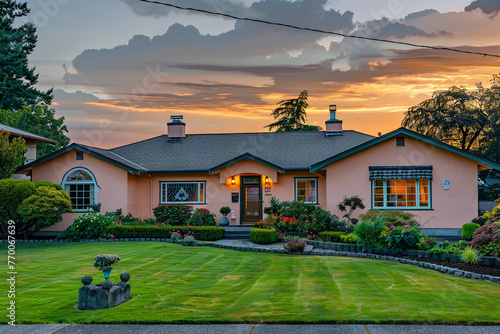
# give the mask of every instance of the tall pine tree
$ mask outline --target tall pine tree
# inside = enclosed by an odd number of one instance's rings
[[[19,3],[13,0],[0,0],[0,109],[15,111],[26,105],[34,105],[43,100],[46,104],[50,105],[52,98],[52,89],[46,92],[40,91],[33,87],[38,81],[38,74],[35,74],[35,68],[29,68],[28,56],[33,52],[37,42],[36,29],[33,23],[25,23],[15,28],[15,19],[29,15],[30,10],[25,3]]]

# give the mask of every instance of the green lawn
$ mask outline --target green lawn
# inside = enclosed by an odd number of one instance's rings
[[[156,242],[120,242],[116,243],[33,244],[16,244],[17,277],[16,296],[17,323],[121,323],[222,322],[302,322],[397,323],[500,324],[499,316],[500,284],[455,277],[413,266],[368,259],[240,252],[208,247],[184,247],[180,245]],[[110,310],[82,311],[76,308],[78,290],[82,285],[80,281],[84,275],[91,275],[97,284],[103,280],[102,273],[93,267],[93,257],[103,253],[117,253],[123,259],[114,270],[110,279],[117,284],[120,274],[125,271],[131,274],[132,300]],[[6,259],[7,245],[2,243],[2,261],[0,309],[7,309]],[[6,323],[8,319],[4,315],[0,323]]]

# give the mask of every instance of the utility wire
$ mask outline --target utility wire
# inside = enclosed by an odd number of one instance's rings
[[[320,33],[339,36],[346,38],[353,38],[378,42],[395,44],[436,50],[443,51],[448,51],[476,55],[480,55],[486,57],[493,57],[500,58],[500,55],[485,53],[462,50],[453,48],[424,45],[405,42],[383,39],[346,34],[318,29],[303,27],[282,23],[274,22],[252,18],[242,17],[195,8],[187,7],[183,7],[158,1],[148,0],[138,0],[142,2],[161,5],[187,11],[192,11],[207,14],[225,17],[230,19],[254,22],[290,28],[300,30]]]

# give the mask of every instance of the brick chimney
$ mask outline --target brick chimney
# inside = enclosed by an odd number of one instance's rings
[[[329,136],[342,135],[342,120],[340,120],[336,119],[336,109],[337,111],[336,105],[330,105],[329,107],[330,115],[330,119],[325,122],[326,132],[326,136]]]
[[[181,115],[177,116],[171,116],[171,122],[167,124],[167,131],[168,141],[182,141],[185,137],[185,128],[186,124],[182,121],[183,117],[184,116]]]

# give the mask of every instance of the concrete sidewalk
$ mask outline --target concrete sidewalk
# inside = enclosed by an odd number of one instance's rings
[[[351,324],[293,325],[277,324],[273,325],[259,324],[184,325],[80,325],[59,324],[55,325],[18,325],[14,327],[7,325],[0,325],[0,334],[58,334],[91,333],[124,334],[132,333],[137,334],[158,334],[162,333],[183,334],[261,334],[267,333],[274,334],[328,334],[332,333],[345,334],[458,334],[500,334],[500,326],[459,326],[437,325],[371,325]]]

